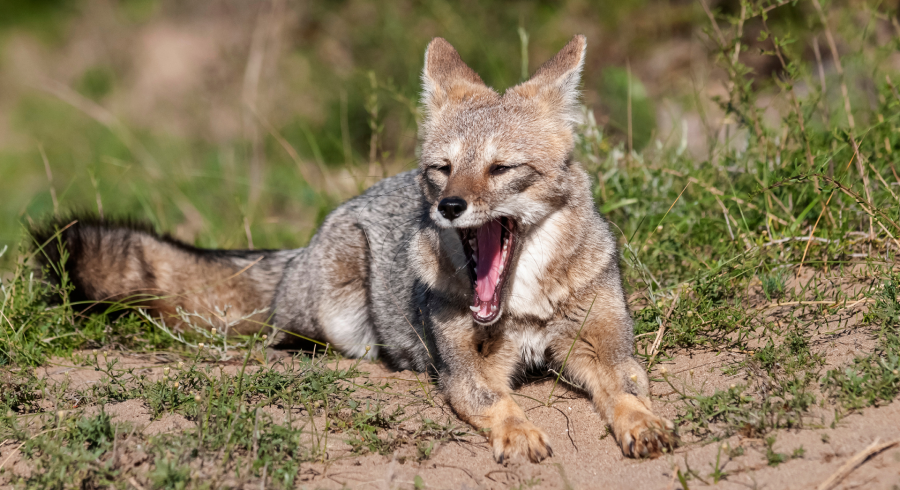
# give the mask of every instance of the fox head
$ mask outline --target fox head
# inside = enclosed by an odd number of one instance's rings
[[[579,117],[578,105],[580,76],[585,56],[586,39],[578,34],[557,54],[541,66],[529,80],[509,89],[502,95],[484,84],[479,76],[463,62],[456,50],[443,38],[435,38],[427,47],[422,78],[425,115],[420,131],[420,183],[430,207],[429,216],[438,227],[457,229],[467,254],[475,292],[471,308],[476,322],[489,325],[499,318],[502,307],[501,295],[520,234],[566,204],[569,197],[575,125]]]

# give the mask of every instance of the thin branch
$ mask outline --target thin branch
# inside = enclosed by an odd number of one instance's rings
[[[827,479],[818,486],[816,490],[830,490],[834,488],[845,478],[858,467],[871,457],[883,451],[900,444],[900,439],[885,443],[879,444],[879,440],[877,437],[868,447],[856,454]]]

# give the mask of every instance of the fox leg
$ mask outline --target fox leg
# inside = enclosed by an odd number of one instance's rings
[[[605,418],[624,454],[630,457],[655,457],[674,448],[677,440],[672,422],[653,414],[649,393],[649,380],[645,370],[632,356],[633,344],[631,321],[624,300],[620,302],[613,299],[607,307],[601,305],[599,296],[591,314],[584,322],[573,322],[565,330],[569,335],[564,335],[550,344],[553,361],[557,366],[565,363],[565,374],[584,387],[590,396],[595,409]]]
[[[537,463],[553,454],[546,433],[528,420],[524,411],[511,397],[510,381],[516,370],[520,368],[519,357],[512,343],[496,330],[478,328],[473,331],[470,318],[466,317],[458,323],[466,323],[467,327],[445,328],[438,343],[442,351],[443,365],[440,374],[442,390],[459,417],[479,430],[485,430],[496,461],[501,462],[515,456],[523,456]]]

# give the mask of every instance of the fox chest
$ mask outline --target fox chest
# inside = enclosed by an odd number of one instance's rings
[[[508,295],[508,309],[510,313],[538,318],[546,321],[553,317],[557,305],[566,300],[570,292],[565,270],[560,266],[562,245],[564,241],[564,234],[557,219],[545,219],[523,242],[515,266],[512,272]]]

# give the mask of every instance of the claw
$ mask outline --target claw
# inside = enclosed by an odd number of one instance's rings
[[[491,428],[491,443],[494,450],[494,458],[500,465],[519,457],[523,457],[534,463],[538,463],[542,460],[552,455],[552,450],[545,434],[530,422],[526,420],[512,420]]]

